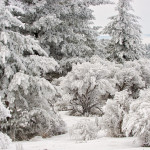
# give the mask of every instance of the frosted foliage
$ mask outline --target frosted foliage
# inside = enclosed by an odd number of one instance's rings
[[[62,48],[62,52],[66,55],[77,56],[82,56],[82,57],[86,55],[91,55],[93,52],[93,50],[89,47],[85,45],[83,45],[83,42],[79,42],[78,44],[71,44],[73,43],[67,44],[69,43],[65,44]],[[78,40],[80,40],[79,38]]]
[[[2,133],[1,131],[0,133],[0,148],[3,149],[7,149],[10,144],[11,144],[11,140],[7,135]]]
[[[71,127],[69,131],[69,133],[72,139],[75,139],[77,141],[85,141],[92,140],[97,138],[98,128],[96,125],[97,124],[93,121],[88,120],[90,119],[86,119],[82,120],[78,122]]]
[[[130,110],[128,116],[127,114],[124,120],[123,127],[123,128],[126,133],[127,136],[133,135],[139,138],[140,141],[142,146],[150,146],[150,112],[150,89],[146,89],[141,91],[140,96],[136,101],[133,101],[130,107]]]
[[[130,4],[132,0],[119,0],[118,4],[116,8],[116,11],[118,11],[118,14],[116,16],[110,17],[111,21],[104,29],[103,32],[103,34],[108,34],[112,37],[107,47],[109,55],[108,58],[111,60],[115,60],[120,63],[121,62],[138,59],[144,54],[143,47],[141,39],[141,30],[137,20],[139,18],[135,16],[134,15],[129,13],[132,9],[133,11],[131,4]]]
[[[42,55],[47,56],[47,55],[44,50],[40,47],[37,40],[35,40],[30,36],[26,36],[22,35],[19,33],[14,32],[10,31],[6,31],[8,32],[1,32],[1,37],[0,41],[4,43],[5,44],[7,44],[9,49],[12,50],[18,54],[23,55],[26,53],[30,54],[34,54],[35,52],[35,51],[40,55]]]
[[[0,20],[1,20],[0,24],[0,28],[9,27],[13,26],[11,25],[16,26],[18,26],[23,28],[25,27],[23,23],[19,20],[18,21],[17,17],[16,17],[11,14],[12,8],[13,10],[15,9],[22,10],[18,8],[20,7],[14,7],[14,9],[12,5],[10,6],[5,7],[5,6],[4,2],[0,2],[1,7],[0,8]],[[23,9],[22,12],[20,13],[23,13]]]
[[[28,69],[32,71],[31,72],[35,74],[41,76],[39,75],[43,75],[50,72],[56,71],[59,66],[57,62],[52,58],[45,57],[43,56],[41,60],[41,56],[33,55],[30,56],[30,57],[26,59],[26,62],[28,66]]]
[[[126,91],[122,91],[120,92],[116,92],[114,99],[110,99],[105,103],[107,104],[103,107],[104,115],[102,116],[101,123],[102,129],[104,129],[106,130],[108,135],[114,137],[120,137],[125,136],[125,135],[122,129],[122,125],[125,114],[127,114],[129,110],[129,107],[131,102],[129,97],[129,93]]]
[[[70,101],[70,106],[71,104],[72,109],[71,113],[78,115],[80,114],[85,115],[91,113],[96,113],[101,114],[101,107],[105,101],[110,95],[114,95],[115,91],[115,80],[111,78],[111,74],[113,76],[112,72],[111,71],[116,69],[115,67],[111,70],[110,70],[104,65],[100,63],[94,63],[92,64],[88,62],[85,62],[81,64],[73,65],[72,71],[68,73],[66,77],[64,77],[60,85],[64,93],[68,93],[73,97]]]
[[[56,91],[53,85],[46,80],[47,79],[37,77],[29,76],[22,73],[16,73],[9,86],[9,91],[19,91],[20,87],[23,90],[25,95],[29,94],[31,91],[32,93],[32,91],[37,93],[40,98],[45,98],[49,100],[53,98],[55,96],[56,92]],[[35,86],[37,90],[35,91]]]
[[[44,29],[45,33],[46,32],[52,29],[52,27],[54,27],[62,22],[57,18],[56,17],[55,15],[48,15],[44,17],[42,17],[38,20],[35,22],[34,21],[33,28],[37,29],[35,30],[40,30]]]

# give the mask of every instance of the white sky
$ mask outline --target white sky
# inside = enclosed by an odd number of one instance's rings
[[[131,12],[137,16],[139,16],[141,19],[140,18],[139,23],[142,27],[142,30],[143,34],[150,34],[150,0],[133,0],[132,4],[134,11],[135,12]],[[95,22],[94,20],[95,25],[102,26],[102,27],[106,25],[110,20],[107,18],[110,17],[116,14],[117,12],[114,11],[114,9],[116,5],[103,5],[99,6],[96,6],[91,8],[95,11],[93,13],[96,18]],[[112,0],[110,1],[117,2],[118,2],[118,0]]]

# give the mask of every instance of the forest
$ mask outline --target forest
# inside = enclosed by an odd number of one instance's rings
[[[108,137],[117,140],[134,138],[140,148],[135,150],[143,150],[143,147],[150,147],[150,44],[143,44],[141,26],[138,21],[139,17],[133,14],[132,0],[119,0],[116,5],[110,0],[0,0],[0,149],[19,150],[30,150],[29,148],[24,149],[21,143],[23,141],[27,142],[38,137],[42,139],[52,139],[67,135],[75,142],[87,142],[98,139],[100,140],[98,133],[105,134],[105,138]],[[100,32],[100,26],[95,26],[93,22],[95,18],[91,6],[97,6],[99,5],[115,5],[116,15],[109,18],[109,22]],[[49,147],[36,148],[30,148],[33,150],[58,150],[60,149]],[[99,39],[99,35],[109,35],[111,39]],[[86,150],[98,150],[93,148],[88,149],[86,146]],[[63,148],[62,146],[60,150],[70,150]],[[9,148],[12,144],[15,148]],[[77,150],[78,148],[70,149],[71,150]],[[73,123],[76,119],[78,121]],[[107,148],[102,149],[107,150]]]

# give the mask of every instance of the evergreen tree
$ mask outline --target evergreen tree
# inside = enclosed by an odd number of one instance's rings
[[[139,59],[143,52],[143,48],[141,38],[141,30],[137,20],[139,18],[129,12],[133,10],[131,4],[130,4],[132,0],[119,0],[116,10],[118,13],[116,16],[110,17],[111,21],[104,29],[103,32],[103,34],[108,34],[112,37],[109,44],[108,45],[107,50],[108,48],[109,55],[108,59],[113,61],[114,60],[115,60],[120,63],[131,60]]]
[[[88,6],[93,5],[105,4],[110,3],[109,0],[93,0],[95,1],[87,0],[80,1],[68,0],[56,0],[58,1],[50,0],[45,0],[41,2],[34,0],[29,1],[23,0],[25,7],[26,14],[22,18],[23,22],[26,23],[27,28],[31,35],[34,35],[40,42],[41,47],[45,49],[49,56],[53,56],[56,60],[60,60],[63,67],[70,69],[72,62],[77,62],[79,61],[77,57],[81,58],[86,58],[91,56],[98,51],[98,43],[97,39],[98,33],[98,27],[91,27],[91,20],[95,18],[92,14],[92,10]],[[67,66],[69,63],[69,67]]]
[[[56,93],[54,86],[45,79],[47,73],[53,72],[58,67],[58,63],[53,59],[48,57],[48,54],[40,47],[39,42],[29,35],[22,35],[21,31],[25,30],[25,25],[22,21],[18,19],[20,14],[22,16],[26,13],[22,10],[23,6],[19,1],[11,0],[8,3],[0,2],[0,66],[0,95],[2,99],[2,102],[6,104],[6,106],[10,108],[12,117],[3,124],[1,122],[1,127],[4,131],[6,130],[13,140],[17,139],[18,140],[28,139],[36,135],[47,136],[51,136],[61,132],[62,131],[59,127],[64,126],[60,119],[54,111],[52,106],[53,106],[54,97]],[[15,5],[17,3],[19,7]]]

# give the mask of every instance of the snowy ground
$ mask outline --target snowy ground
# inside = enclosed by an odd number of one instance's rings
[[[74,140],[70,139],[69,135],[68,133],[63,135],[52,137],[53,138],[44,139],[37,137],[27,142],[14,142],[10,147],[8,150],[16,150],[16,144],[22,144],[23,148],[23,150],[150,150],[150,148],[144,148],[135,143],[135,138],[116,138],[102,137],[96,140],[94,140],[86,142],[79,143]],[[68,127],[69,128],[78,121],[84,117],[75,117],[69,116],[68,117],[67,112],[60,112],[61,115],[63,119],[66,123]],[[96,118],[92,118],[90,119],[94,119]]]

